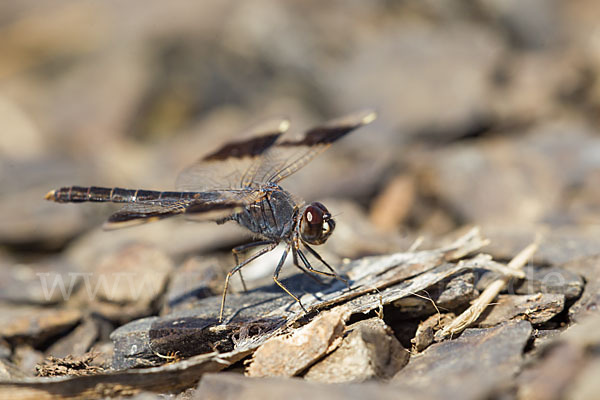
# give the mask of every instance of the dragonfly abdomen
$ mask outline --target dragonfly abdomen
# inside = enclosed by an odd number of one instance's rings
[[[57,190],[50,191],[45,197],[45,199],[61,203],[76,202],[103,202],[126,203],[131,203],[156,200],[178,201],[193,195],[193,193],[187,192],[171,192],[136,189],[110,188],[93,186],[89,187],[72,186],[70,187],[64,187]]]

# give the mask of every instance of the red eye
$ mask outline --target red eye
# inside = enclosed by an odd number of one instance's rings
[[[301,224],[299,225],[301,237],[305,242],[318,245],[324,243],[331,234],[335,227],[335,223],[331,217],[331,215],[324,205],[315,201],[308,206],[304,210]]]
[[[306,209],[304,215],[306,222],[307,222],[312,226],[321,226],[323,222],[323,211],[317,207],[313,205],[306,207]]]

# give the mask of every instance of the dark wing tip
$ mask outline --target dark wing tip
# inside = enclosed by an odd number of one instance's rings
[[[297,146],[299,145],[312,146],[332,143],[348,133],[360,127],[370,123],[376,119],[377,115],[375,111],[370,110],[366,111],[362,111],[338,118],[330,121],[320,126],[310,129],[305,135],[303,139],[296,141],[285,141],[280,143],[281,146]]]
[[[225,160],[229,158],[235,158],[254,157],[259,155],[275,143],[279,136],[288,129],[290,125],[290,121],[285,118],[278,118],[276,119],[267,120],[256,126],[250,131],[252,136],[247,139],[231,142],[226,144],[216,151],[204,157],[202,161],[212,161]]]
[[[276,133],[256,137],[242,141],[231,142],[225,145],[215,152],[206,156],[201,160],[206,161],[214,161],[225,160],[231,158],[255,157],[261,154],[276,141],[280,134],[281,133]]]

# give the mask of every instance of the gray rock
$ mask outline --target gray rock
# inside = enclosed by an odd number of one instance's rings
[[[489,329],[468,329],[459,338],[432,345],[417,357],[412,357],[408,365],[394,377],[393,384],[397,390],[421,391],[425,397],[443,397],[449,399],[478,399],[488,396],[502,388],[510,387],[514,376],[521,366],[523,350],[531,334],[531,324],[525,321],[511,322]]]

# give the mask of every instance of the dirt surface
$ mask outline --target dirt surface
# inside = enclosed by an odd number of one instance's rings
[[[0,295],[0,398],[102,398],[124,396],[143,398],[372,398],[465,399],[588,399],[598,393],[600,272],[600,3],[593,1],[374,1],[370,2],[184,1],[135,0],[131,1],[14,0],[0,4]],[[337,225],[328,241],[314,249],[348,282],[300,273],[288,259],[279,278],[304,303],[307,314],[271,278],[283,247],[259,258],[243,269],[247,292],[236,275],[231,280],[222,323],[218,322],[224,278],[235,262],[229,250],[252,240],[252,236],[231,222],[220,225],[176,218],[109,232],[101,225],[119,206],[105,203],[59,204],[43,200],[48,191],[72,185],[173,191],[180,171],[230,140],[239,140],[255,123],[284,116],[291,120],[290,138],[329,120],[363,109],[375,109],[378,119],[347,136],[280,184],[299,198],[326,203]]]

